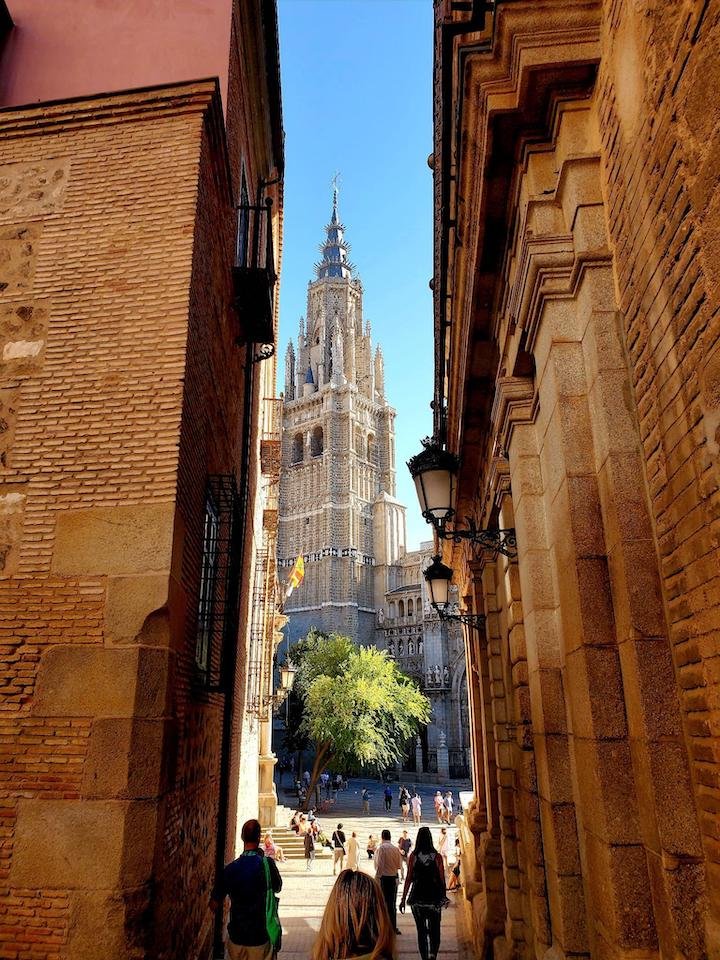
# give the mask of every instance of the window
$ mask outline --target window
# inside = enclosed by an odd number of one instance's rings
[[[375,439],[373,435],[369,433],[367,440],[367,460],[373,463],[375,455]]]
[[[322,455],[324,447],[323,440],[323,432],[322,427],[318,426],[313,429],[311,436],[311,456],[316,457]]]
[[[301,463],[304,458],[304,443],[302,434],[296,434],[292,442],[291,462],[294,464]]]
[[[394,601],[391,601],[389,605],[389,616],[392,620],[396,618],[396,606]]]
[[[399,617],[404,619],[405,615],[405,605],[403,600],[402,599],[398,601]]]
[[[413,616],[413,600],[412,598],[408,600],[407,609],[408,618]]]
[[[209,673],[214,600],[217,580],[219,553],[219,513],[212,494],[209,490],[206,495],[202,554],[198,612],[198,627],[195,657],[198,668],[204,674]]]

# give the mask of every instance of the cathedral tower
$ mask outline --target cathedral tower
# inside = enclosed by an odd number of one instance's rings
[[[337,189],[314,280],[309,282],[306,317],[300,319],[296,349],[291,342],[286,352],[278,547],[279,568],[289,568],[299,553],[305,555],[305,582],[289,597],[284,610],[290,617],[286,635],[292,643],[312,627],[347,634],[363,644],[375,642],[376,611],[390,585],[391,567],[405,548],[405,508],[395,498],[395,413],[384,396],[384,361],[380,347],[373,351],[370,324],[363,319],[362,285],[348,256],[349,248],[338,214]]]

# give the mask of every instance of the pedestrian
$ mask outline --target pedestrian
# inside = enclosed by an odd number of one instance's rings
[[[313,862],[315,858],[315,837],[312,828],[308,828],[304,835],[304,853],[306,861],[306,870],[311,871]]]
[[[412,840],[409,838],[407,830],[403,830],[402,834],[398,841],[398,845],[403,859],[401,870],[401,879],[405,877],[408,856],[412,846]]]
[[[434,806],[438,823],[443,823],[445,818],[444,815],[444,808],[443,797],[441,791],[437,789],[434,799]]]
[[[336,872],[336,865],[339,861],[341,872],[344,867],[344,859],[346,852],[345,845],[346,841],[346,837],[344,832],[342,823],[338,823],[336,830],[332,833],[333,856],[333,876]]]
[[[383,896],[377,881],[361,871],[354,872],[348,869],[341,872],[330,893],[318,933],[311,951],[311,960],[345,960],[350,957],[365,960],[393,960],[395,941]]]
[[[377,849],[378,843],[377,839],[371,834],[370,834],[368,839],[366,848],[368,860],[373,860],[376,849]]]
[[[407,822],[410,806],[410,800],[408,792],[403,785],[400,790],[399,800],[401,812],[403,822]]]
[[[362,798],[363,810],[363,814],[370,814],[370,800],[371,794],[367,788],[363,788],[361,796]]]
[[[418,832],[414,851],[410,855],[407,875],[399,907],[401,912],[405,912],[406,900],[410,903],[417,930],[419,954],[422,960],[436,960],[439,951],[441,934],[441,907],[447,902],[442,859],[434,847],[429,827],[421,827]]]
[[[413,823],[418,826],[420,825],[421,819],[422,802],[419,795],[415,793],[410,800],[413,818]]]
[[[303,779],[306,790],[309,787],[311,778],[309,771],[305,770],[303,774]]]
[[[450,824],[452,820],[453,810],[453,799],[451,791],[447,791],[443,802],[445,810],[445,823]]]
[[[210,905],[213,910],[221,909],[226,896],[230,897],[231,907],[228,928],[228,957],[232,960],[271,960],[278,941],[277,931],[269,929],[266,909],[268,888],[278,894],[282,888],[282,880],[274,861],[266,857],[260,848],[261,826],[256,819],[245,821],[241,833],[244,848],[241,856],[226,866],[212,891]]]
[[[450,873],[450,877],[448,885],[448,890],[456,890],[460,889],[462,885],[461,880],[461,851],[460,840],[458,836],[455,841],[455,862],[453,868]]]
[[[384,796],[385,808],[386,812],[390,812],[392,808],[392,790],[389,784],[387,784],[384,789]]]
[[[285,857],[282,848],[276,845],[270,831],[267,831],[263,840],[263,850],[266,856],[277,861],[284,861]]]
[[[355,831],[353,831],[347,845],[347,868],[354,871],[359,868],[359,855],[360,845]]]
[[[384,829],[381,834],[382,841],[377,849],[375,856],[375,874],[380,884],[387,906],[391,924],[396,934],[400,933],[397,924],[397,909],[396,905],[398,884],[398,874],[402,866],[402,857],[399,849],[392,844],[390,830]]]
[[[438,852],[442,859],[444,870],[444,874],[447,875],[448,867],[448,840],[449,840],[446,827],[442,827],[440,831],[440,837],[438,847]]]

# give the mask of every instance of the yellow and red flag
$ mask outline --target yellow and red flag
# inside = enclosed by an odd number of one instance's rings
[[[300,586],[304,578],[305,568],[304,559],[302,555],[299,555],[296,560],[291,570],[288,580],[288,585],[286,593],[286,597],[289,597],[292,592],[292,590]]]

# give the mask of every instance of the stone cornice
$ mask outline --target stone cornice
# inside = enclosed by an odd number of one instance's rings
[[[448,289],[452,293],[451,366],[453,373],[448,387],[449,445],[457,447],[465,408],[465,386],[476,365],[471,346],[470,330],[482,323],[487,328],[495,305],[491,279],[498,272],[485,254],[486,235],[501,256],[506,244],[507,188],[501,190],[502,170],[509,159],[492,161],[499,143],[502,156],[518,147],[530,128],[536,138],[544,125],[549,136],[552,123],[552,92],[564,88],[568,96],[576,88],[578,97],[586,96],[599,56],[600,0],[572,3],[549,0],[524,0],[496,7],[495,40],[491,52],[479,50],[467,53],[463,78],[457,78],[454,91],[460,130],[455,157],[457,192],[450,218],[456,220],[456,231],[449,244]],[[481,272],[476,267],[485,261],[487,265]],[[517,131],[513,149],[513,124]]]

